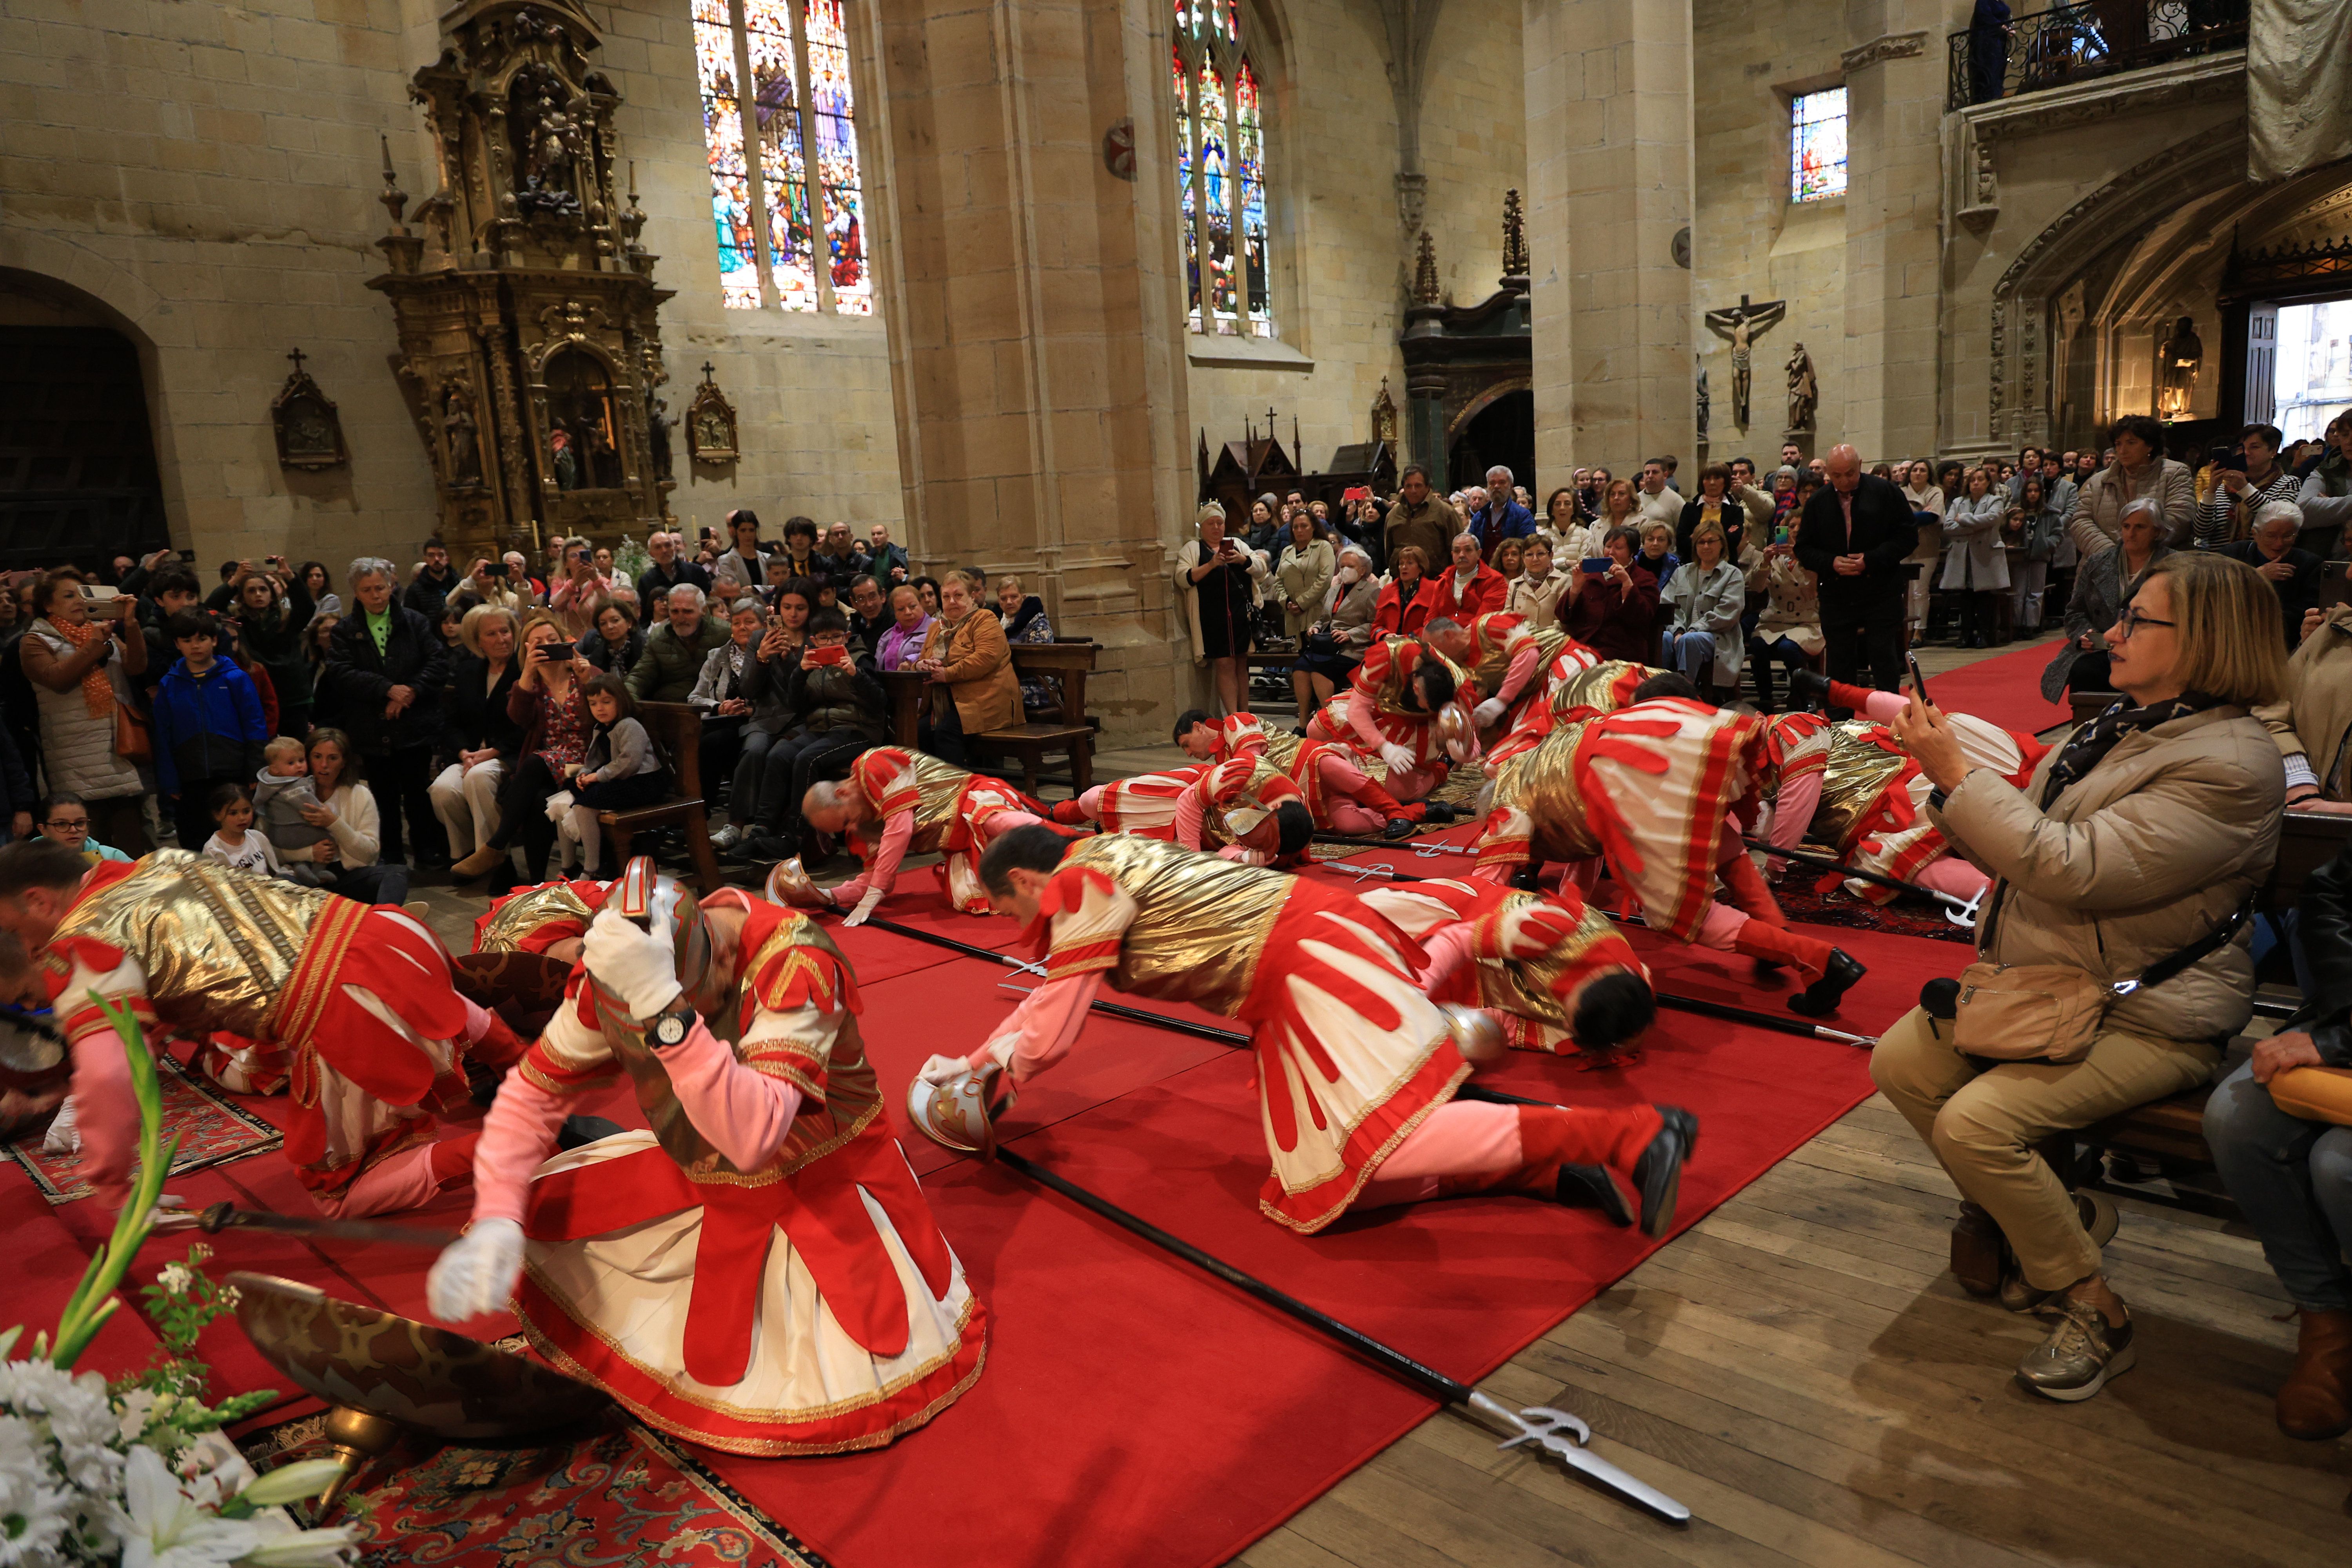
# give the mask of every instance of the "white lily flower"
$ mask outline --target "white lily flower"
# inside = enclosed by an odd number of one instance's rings
[[[215,1511],[218,1490],[208,1479],[196,1482],[194,1490],[184,1489],[152,1449],[140,1445],[130,1449],[117,1524],[122,1542],[122,1568],[227,1568],[260,1543],[262,1533],[247,1521],[221,1519]]]
[[[301,1531],[277,1536],[261,1543],[238,1560],[238,1568],[334,1568],[348,1562],[348,1554],[355,1540],[351,1528],[338,1527]]]
[[[256,1508],[274,1506],[319,1496],[347,1468],[341,1462],[329,1459],[312,1459],[282,1466],[256,1479],[237,1496]]]

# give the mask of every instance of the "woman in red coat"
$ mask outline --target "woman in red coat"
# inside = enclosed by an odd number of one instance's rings
[[[1393,580],[1381,590],[1372,620],[1372,641],[1390,635],[1417,636],[1431,615],[1424,556],[1419,546],[1401,546],[1395,557]]]
[[[1634,562],[1640,538],[1633,527],[1612,528],[1606,536],[1604,549],[1610,563],[1604,574],[1583,574],[1573,596],[1561,600],[1559,624],[1569,635],[1605,658],[1648,665],[1655,662],[1654,626],[1660,592],[1654,576]]]

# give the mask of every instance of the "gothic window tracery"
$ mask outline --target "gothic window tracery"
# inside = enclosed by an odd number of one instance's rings
[[[1244,37],[1241,0],[1175,0],[1171,80],[1177,132],[1177,166],[1181,226],[1179,255],[1185,271],[1190,324],[1196,331],[1274,337],[1262,79]]]
[[[753,310],[772,303],[791,310],[870,316],[874,299],[863,224],[862,193],[843,0],[690,0],[709,160],[723,306]]]

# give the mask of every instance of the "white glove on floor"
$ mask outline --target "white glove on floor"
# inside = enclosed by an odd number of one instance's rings
[[[503,1309],[519,1279],[523,1260],[524,1235],[520,1226],[509,1218],[495,1217],[479,1221],[464,1236],[443,1249],[427,1277],[428,1305],[436,1317],[454,1323]]]
[[[600,911],[590,926],[583,942],[583,959],[589,974],[609,993],[620,998],[635,1018],[648,1019],[667,1008],[680,994],[671,932],[667,922],[656,921],[653,931],[643,930],[609,907]]]
[[[43,1152],[51,1154],[77,1155],[80,1152],[81,1142],[77,1121],[77,1100],[69,1095],[58,1110],[44,1138]]]
[[[844,921],[845,926],[853,927],[859,926],[866,922],[885,895],[882,889],[869,887],[854,910]]]
[[[1381,744],[1379,754],[1391,778],[1412,772],[1416,765],[1413,753],[1393,742]]]
[[[1507,705],[1498,698],[1486,700],[1478,704],[1474,711],[1475,723],[1482,730],[1490,729],[1500,723],[1507,710]]]

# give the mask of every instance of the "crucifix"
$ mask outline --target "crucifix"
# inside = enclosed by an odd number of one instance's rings
[[[714,374],[714,365],[709,362],[706,362],[701,368],[706,384],[711,384]]]
[[[297,376],[301,374],[302,361],[307,357],[298,347],[287,356],[294,364],[294,372]]]
[[[1786,313],[1785,300],[1752,304],[1748,296],[1743,293],[1737,307],[1708,311],[1705,319],[1709,327],[1730,342],[1733,371],[1732,402],[1735,423],[1744,431],[1749,424],[1750,359],[1752,340],[1780,321]]]

